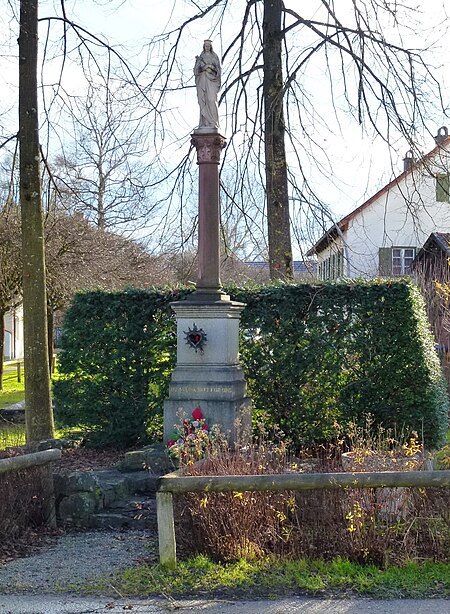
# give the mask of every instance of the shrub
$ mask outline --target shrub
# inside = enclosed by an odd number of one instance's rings
[[[343,427],[351,422],[359,422],[370,412],[376,423],[408,433],[416,430],[429,448],[437,448],[445,436],[448,418],[448,400],[445,385],[426,318],[423,301],[417,287],[408,280],[374,280],[332,284],[305,284],[226,289],[232,298],[247,303],[241,319],[241,357],[255,413],[286,432],[297,447],[328,441],[334,437],[336,422]],[[81,425],[101,442],[117,445],[130,445],[145,440],[147,422],[152,416],[161,413],[175,359],[175,324],[169,304],[185,296],[187,291],[156,291],[132,291],[110,294],[99,292],[78,295],[67,313],[62,342],[61,379],[56,385],[57,418],[66,425]]]
[[[43,526],[46,522],[42,495],[43,487],[42,479],[44,468],[37,467],[0,475],[0,559],[2,554],[10,555],[15,551],[18,541],[28,530]]]
[[[331,284],[270,287],[252,292],[233,292],[233,296],[248,303],[242,317],[242,335],[241,351],[250,395],[255,409],[264,412],[292,438],[297,446],[329,440],[333,437],[336,421],[343,426],[351,422],[361,422],[368,413],[374,415],[375,423],[406,432],[417,431],[428,447],[437,448],[445,436],[447,425],[448,399],[439,361],[425,315],[423,300],[416,286],[407,280],[378,280]]]

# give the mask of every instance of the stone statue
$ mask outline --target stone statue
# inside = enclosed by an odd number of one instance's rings
[[[200,56],[196,56],[194,71],[200,113],[199,128],[219,128],[219,120],[217,98],[221,83],[221,68],[219,59],[217,55],[213,50],[211,40],[205,40],[202,52]]]

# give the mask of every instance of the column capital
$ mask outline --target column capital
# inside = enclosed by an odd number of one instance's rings
[[[220,164],[221,150],[226,146],[226,138],[217,133],[198,133],[194,132],[192,135],[191,142],[195,147],[197,151],[197,164],[210,163]]]

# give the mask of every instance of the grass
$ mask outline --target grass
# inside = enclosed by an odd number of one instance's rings
[[[3,390],[0,390],[0,410],[24,400],[25,396],[24,385],[24,374],[23,363],[21,363],[21,382],[17,382],[17,361],[4,364],[4,369],[10,371],[3,374]],[[17,424],[4,420],[0,416],[0,450],[10,447],[20,446],[25,444],[25,426],[22,422]],[[55,438],[63,437],[66,433],[63,431],[55,430]]]
[[[0,451],[10,447],[23,446],[26,442],[25,427],[25,423],[12,423],[7,421],[3,421],[0,417]],[[61,429],[55,429],[55,438],[58,439],[66,437],[77,439],[80,435],[78,432]]]
[[[4,421],[0,418],[0,450],[10,447],[20,446],[25,444],[25,424],[15,424],[10,422]]]
[[[251,561],[240,560],[232,563],[215,563],[201,555],[179,563],[176,571],[169,571],[158,565],[146,565],[124,571],[113,579],[109,578],[103,582],[83,588],[85,592],[102,592],[113,586],[121,595],[143,597],[159,595],[181,596],[194,594],[203,596],[240,596],[248,598],[270,598],[297,594],[320,595],[356,595],[380,598],[394,598],[450,597],[450,563],[409,563],[402,567],[392,567],[382,570],[372,565],[362,565],[338,558],[328,563],[321,561],[270,559]]]
[[[0,408],[1,410],[9,405],[17,403],[23,400],[25,395],[24,390],[24,380],[23,367],[21,373],[21,382],[17,382],[17,371],[14,366],[14,370],[10,372],[6,372],[3,377],[3,390],[0,391]],[[6,370],[9,365],[5,365]]]
[[[24,400],[24,382],[23,363],[21,366],[21,382],[17,382],[17,362],[4,363],[3,388],[0,392],[0,409]],[[0,449],[22,445],[25,443],[25,428],[23,424],[15,424],[7,421],[0,418]]]

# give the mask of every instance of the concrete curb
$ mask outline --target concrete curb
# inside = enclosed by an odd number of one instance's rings
[[[69,595],[23,595],[0,595],[0,614],[97,614],[101,612],[110,612],[116,614],[120,612],[129,611],[141,614],[164,614],[172,611],[221,614],[292,614],[298,612],[302,614],[362,614],[368,612],[372,614],[447,614],[450,607],[450,600],[442,599],[414,600],[410,599],[380,600],[359,598],[347,599],[326,599],[303,597],[279,600],[251,601],[236,600],[232,601],[193,599],[170,600],[156,599],[145,600],[139,599],[116,599],[108,597],[86,598]]]

